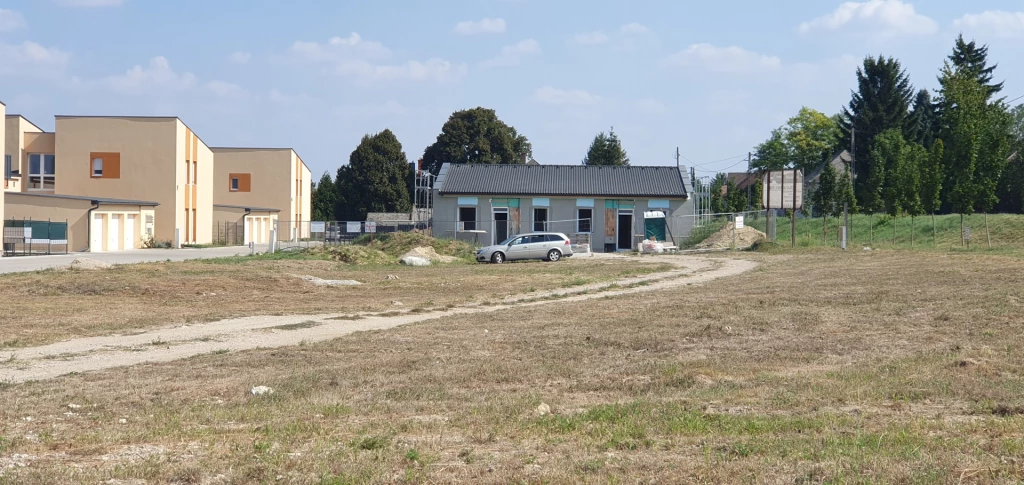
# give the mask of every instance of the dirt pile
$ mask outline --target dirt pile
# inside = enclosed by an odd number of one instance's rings
[[[415,255],[419,257],[425,257],[435,262],[451,262],[436,259],[436,256],[445,256],[468,260],[473,258],[475,251],[473,247],[466,242],[447,239],[440,239],[432,237],[422,232],[415,231],[402,233],[378,234],[372,243],[365,237],[356,240],[354,244],[376,249],[397,259],[412,251],[427,248],[433,251],[433,257],[426,255]]]
[[[422,258],[437,263],[450,263],[459,259],[455,257],[438,254],[434,248],[429,246],[417,247],[410,250],[402,256],[402,258],[411,257],[409,256]]]
[[[733,233],[733,223],[729,223],[720,230],[712,235],[696,246],[697,249],[729,249],[733,247],[734,240],[737,249],[746,249],[751,247],[758,242],[766,238],[765,234],[749,226],[745,226],[735,231],[735,240]]]
[[[364,246],[350,245],[345,245],[341,246],[334,246],[321,248],[331,259],[348,264],[359,265],[386,265],[395,264],[397,259],[379,250]]]

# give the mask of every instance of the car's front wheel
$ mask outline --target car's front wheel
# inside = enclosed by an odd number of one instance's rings
[[[491,258],[491,262],[495,264],[501,264],[505,261],[505,257],[503,253],[499,252],[495,252],[492,256]]]
[[[547,256],[547,260],[551,262],[556,262],[560,260],[562,255],[561,252],[556,249],[553,249],[548,252]]]

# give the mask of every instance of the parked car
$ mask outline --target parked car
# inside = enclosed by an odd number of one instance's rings
[[[506,261],[527,260],[535,259],[556,262],[562,259],[573,255],[569,238],[563,233],[534,232],[514,236],[499,244],[479,249],[476,254],[476,261],[500,264]]]

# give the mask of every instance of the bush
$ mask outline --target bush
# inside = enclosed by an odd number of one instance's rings
[[[388,265],[397,263],[397,259],[376,249],[354,245],[343,245],[343,246],[318,247],[316,251],[325,253],[330,259],[349,264],[360,265]]]

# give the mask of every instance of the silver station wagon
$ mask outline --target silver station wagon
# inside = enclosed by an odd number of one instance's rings
[[[544,260],[554,262],[573,255],[569,238],[563,233],[533,232],[514,236],[499,244],[482,248],[477,251],[475,259],[479,262],[488,262],[496,264],[500,264],[506,261],[529,260]]]

